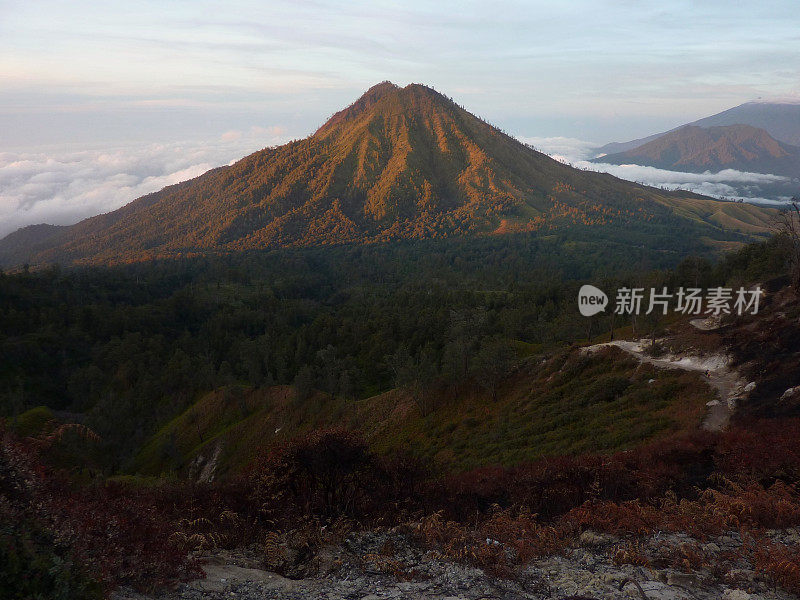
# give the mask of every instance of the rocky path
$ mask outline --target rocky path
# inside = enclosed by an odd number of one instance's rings
[[[790,600],[793,596],[776,590],[761,577],[746,560],[724,558],[735,554],[743,542],[736,531],[700,542],[681,534],[655,534],[636,543],[589,531],[584,532],[575,545],[562,554],[541,559],[521,568],[510,578],[503,579],[490,576],[480,569],[444,560],[434,552],[418,549],[401,536],[384,531],[363,533],[336,548],[329,548],[321,572],[303,579],[291,580],[261,569],[219,563],[216,556],[204,568],[208,577],[181,586],[175,591],[155,596],[145,596],[122,590],[114,594],[112,600],[371,600],[396,599],[419,600],[557,600],[565,598],[591,600]],[[688,572],[681,569],[654,565],[685,554],[684,548],[703,558],[706,564]],[[785,542],[800,541],[800,532],[788,530],[774,533]],[[391,538],[394,550],[391,556],[376,553]],[[631,556],[631,565],[620,559],[621,555]]]
[[[639,361],[648,363],[660,368],[675,368],[699,373],[717,391],[719,398],[708,404],[708,411],[703,422],[703,428],[712,431],[719,431],[726,428],[737,402],[752,389],[736,370],[730,366],[730,359],[722,354],[712,354],[705,356],[686,354],[666,354],[656,357],[652,356],[645,351],[649,341],[642,342],[618,340],[586,347],[584,351],[591,352],[604,347],[614,346],[636,357]]]

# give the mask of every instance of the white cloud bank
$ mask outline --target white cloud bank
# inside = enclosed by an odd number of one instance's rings
[[[700,173],[680,172],[633,164],[620,165],[605,163],[594,163],[587,160],[594,156],[597,144],[573,138],[559,137],[521,137],[519,140],[560,161],[582,169],[608,173],[623,179],[651,186],[672,190],[681,189],[719,198],[740,198],[749,202],[760,203],[780,204],[790,200],[789,196],[770,194],[764,197],[764,189],[789,184],[790,178],[776,175],[756,173],[727,169],[714,173],[708,172]]]
[[[214,167],[231,163],[251,152],[287,141],[285,128],[277,127],[253,127],[248,130],[230,130],[213,141],[120,146],[81,151],[0,153],[0,238],[26,225],[41,223],[72,224],[84,218],[117,209],[134,199],[172,184],[195,177]],[[636,165],[595,164],[587,161],[593,155],[594,143],[568,137],[520,138],[520,140],[560,160],[580,168],[609,173],[620,178],[669,189],[685,189],[716,197],[742,197],[751,202],[779,203],[789,199],[781,196],[763,197],[762,186],[786,183],[788,178],[733,170],[702,174],[677,172]]]
[[[254,127],[246,131],[228,131],[212,142],[191,142],[137,145],[89,150],[52,153],[46,152],[0,153],[0,238],[23,226],[40,223],[72,224],[84,218],[117,209],[134,199],[172,184],[195,177],[212,168],[230,163],[256,150],[286,141],[284,128],[279,127]]]

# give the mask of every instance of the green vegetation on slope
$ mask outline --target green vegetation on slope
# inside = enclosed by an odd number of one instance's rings
[[[489,464],[513,465],[545,456],[621,450],[663,435],[697,428],[714,391],[695,375],[676,370],[660,370],[639,363],[618,350],[612,348],[589,356],[578,350],[562,351],[552,358],[532,357],[502,385],[495,399],[478,387],[466,385],[457,390],[437,393],[434,410],[423,415],[409,394],[399,389],[355,402],[318,393],[302,400],[294,389],[285,386],[262,389],[227,388],[207,395],[159,431],[141,450],[133,464],[133,471],[151,475],[172,472],[197,476],[210,461],[215,475],[239,471],[274,445],[315,429],[342,426],[361,432],[378,452],[408,451],[442,470],[463,470]]]
[[[545,239],[526,234],[479,239],[412,242],[382,246],[287,250],[118,267],[53,270],[0,276],[0,400],[5,414],[12,417],[38,405],[83,414],[87,423],[104,439],[112,471],[157,429],[207,392],[238,383],[252,387],[295,383],[301,373],[310,387],[351,399],[372,396],[393,387],[393,375],[385,359],[403,347],[415,360],[424,352],[435,368],[434,376],[458,378],[453,361],[460,352],[477,350],[483,338],[495,336],[528,344],[553,344],[586,336],[582,323],[574,319],[574,297],[581,279],[675,264],[682,255],[680,245],[666,236],[658,250],[627,245],[581,230]],[[477,320],[467,332],[457,324],[464,317]]]
[[[304,400],[319,392],[336,400],[323,410],[342,410],[401,386],[416,404],[440,397],[466,405],[472,397],[505,398],[501,383],[524,355],[549,354],[562,345],[607,333],[613,324],[609,314],[577,319],[575,297],[583,280],[610,291],[622,286],[696,285],[706,287],[739,277],[741,282],[784,268],[777,243],[752,245],[715,266],[700,257],[682,262],[672,271],[649,270],[677,264],[681,257],[680,240],[664,237],[661,248],[623,244],[599,235],[598,229],[586,228],[549,237],[525,234],[477,239],[409,242],[383,246],[298,249],[107,268],[85,268],[0,275],[0,408],[12,419],[39,405],[89,426],[102,438],[101,465],[110,474],[126,469],[132,456],[161,428],[215,389],[266,389],[279,385],[297,385]],[[615,319],[613,329],[648,335],[665,326],[663,319]],[[512,460],[500,452],[490,460]],[[196,442],[178,454],[185,457]]]

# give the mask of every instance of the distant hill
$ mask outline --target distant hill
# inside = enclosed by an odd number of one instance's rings
[[[277,247],[380,242],[472,235],[562,231],[569,227],[618,227],[622,236],[640,236],[656,232],[673,240],[742,241],[742,234],[766,232],[769,211],[714,201],[685,192],[667,192],[617,179],[609,175],[574,169],[530,148],[479,119],[431,88],[415,83],[402,88],[386,81],[369,89],[359,100],[333,116],[310,137],[255,153],[229,166],[214,169],[196,178],[140,198],[120,209],[58,230],[41,227],[0,240],[0,264],[71,262],[108,263]]]
[[[11,233],[0,241],[0,264],[21,264],[27,261],[31,255],[51,247],[53,243],[58,243],[58,235],[64,233],[67,227],[44,224],[38,224],[25,227]]]
[[[695,125],[687,125],[630,150],[597,158],[595,162],[618,164],[638,164],[670,170],[689,172],[719,171],[723,169],[734,169],[744,171],[782,175],[795,178],[800,177],[800,148],[777,141],[766,130],[746,125],[715,126],[706,128]]]
[[[743,124],[762,129],[778,141],[791,145],[800,146],[800,103],[764,102],[749,102],[688,124],[707,128],[711,127]],[[625,142],[615,142],[604,145],[596,150],[596,154],[615,154],[632,150],[680,128]]]

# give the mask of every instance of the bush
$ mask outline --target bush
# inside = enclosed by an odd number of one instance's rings
[[[398,511],[402,505],[411,501],[417,485],[422,479],[422,470],[417,462],[409,457],[397,456],[390,458],[379,457],[370,451],[366,442],[357,435],[342,429],[331,429],[313,432],[277,447],[253,467],[250,477],[253,487],[253,500],[267,518],[274,521],[296,521],[300,518],[313,518],[328,522],[344,517],[366,521]]]
[[[150,591],[173,582],[191,579],[203,575],[195,561],[189,558],[183,548],[173,537],[181,516],[187,514],[187,507],[191,504],[190,490],[148,489],[116,484],[70,490],[60,485],[52,485],[50,494],[44,499],[42,516],[50,523],[61,541],[71,547],[76,558],[109,587],[125,584],[143,591]]]
[[[718,434],[700,431],[673,437],[607,456],[597,455],[549,458],[511,468],[485,467],[452,476],[431,485],[428,491],[428,501],[432,510],[445,510],[449,518],[463,520],[486,513],[495,505],[505,508],[525,506],[544,520],[556,519],[588,501],[621,503],[635,501],[657,506],[666,496],[696,501],[704,490],[718,490],[730,495],[730,485],[738,486],[740,493],[750,489],[771,490],[778,482],[788,489],[800,484],[800,450],[796,441],[800,436],[800,419],[779,422],[768,421]],[[778,495],[773,495],[767,502],[778,502]]]
[[[561,549],[587,528],[623,535],[677,530],[699,537],[736,529],[753,532],[800,525],[800,419],[757,423],[722,433],[694,432],[610,455],[591,455],[550,458],[512,468],[487,467],[443,478],[431,478],[418,461],[402,453],[383,457],[372,452],[364,439],[344,429],[314,431],[277,447],[255,463],[243,481],[201,486],[186,483],[148,486],[106,482],[100,485],[77,487],[40,462],[36,447],[0,429],[0,585],[13,589],[24,580],[43,588],[19,588],[31,596],[91,598],[98,588],[81,573],[89,573],[107,589],[123,583],[144,590],[200,574],[186,551],[238,546],[273,539],[279,568],[301,574],[303,565],[332,534],[360,527],[416,522],[411,531],[420,543],[454,559],[468,561],[498,574],[509,573],[513,564]],[[787,589],[797,589],[796,567],[800,562],[794,553],[781,563],[760,556],[761,570]],[[621,552],[619,561],[634,560],[636,552]]]
[[[102,598],[102,592],[99,583],[89,578],[74,562],[69,556],[60,555],[55,551],[53,538],[31,522],[2,522],[0,526],[0,597],[9,600],[37,598],[45,598],[53,600],[93,600]]]
[[[193,501],[192,490],[189,486],[174,490],[138,488],[116,484],[78,487],[40,462],[38,453],[44,446],[31,440],[23,441],[0,428],[0,519],[3,559],[0,570],[0,581],[12,587],[27,590],[49,589],[50,593],[37,595],[32,592],[27,597],[91,597],[101,586],[107,590],[124,583],[145,591],[173,581],[201,575],[198,567],[171,539],[177,520],[176,514]],[[93,583],[80,573],[89,573],[98,583]],[[22,586],[30,578],[36,579]]]
[[[31,409],[23,413],[16,418],[12,420],[12,428],[17,435],[24,437],[29,437],[37,435],[43,432],[49,424],[55,420],[55,416],[51,409],[44,406],[39,406]]]

